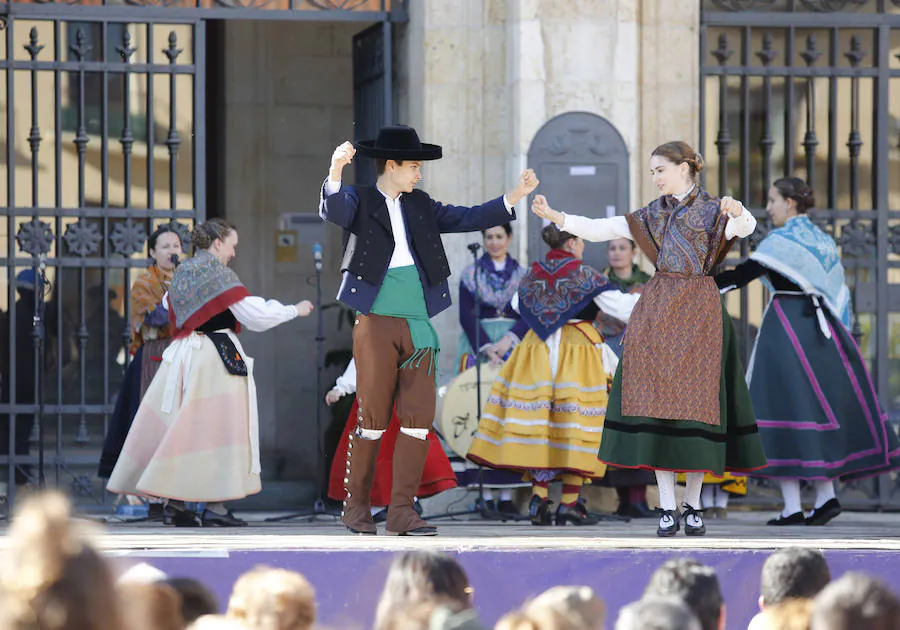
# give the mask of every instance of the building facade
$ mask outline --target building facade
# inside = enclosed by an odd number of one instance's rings
[[[652,147],[677,137],[697,145],[708,161],[706,184],[712,192],[738,196],[762,218],[766,183],[786,172],[811,178],[824,208],[814,216],[839,239],[854,287],[860,336],[887,409],[900,408],[899,298],[893,287],[900,248],[900,182],[899,99],[900,3],[888,0],[180,0],[81,0],[0,4],[0,140],[5,162],[0,169],[0,307],[5,313],[0,416],[29,419],[42,409],[46,479],[103,502],[103,488],[92,472],[126,360],[127,287],[146,260],[145,237],[157,224],[174,221],[187,233],[194,221],[221,215],[236,224],[241,240],[233,267],[252,293],[291,302],[316,296],[312,244],[323,244],[324,348],[333,358],[316,389],[316,317],[300,320],[265,334],[244,334],[243,344],[256,359],[265,490],[247,505],[299,505],[312,499],[319,463],[315,412],[350,346],[350,323],[333,301],[338,286],[342,233],[317,219],[318,196],[333,148],[344,140],[372,136],[385,121],[411,124],[425,140],[444,145],[444,160],[425,166],[423,187],[439,200],[470,205],[503,193],[526,165],[536,169],[553,206],[591,216],[621,215],[655,197],[646,164]],[[16,316],[17,273],[40,264],[43,255],[50,283],[43,369],[24,376],[21,369],[36,352],[32,323]],[[753,287],[728,299],[748,349],[766,297]],[[521,202],[512,253],[522,262],[542,256],[538,225]],[[440,382],[450,380],[459,326],[452,308],[435,319],[443,342]],[[472,258],[466,248],[479,234],[445,236],[454,282]],[[894,486],[888,483],[861,489],[860,500],[889,504]],[[33,442],[28,456],[2,457],[8,480],[18,464],[38,465],[39,445]],[[371,166],[361,161],[348,179],[371,179]],[[605,260],[602,246],[590,246],[585,256],[596,265]],[[30,378],[34,395],[22,395],[15,379]]]

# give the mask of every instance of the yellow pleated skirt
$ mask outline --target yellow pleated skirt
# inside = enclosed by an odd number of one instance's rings
[[[554,470],[579,474],[589,478],[603,477],[607,466],[597,459],[608,400],[608,378],[603,366],[602,337],[589,321],[566,325],[561,330],[557,375],[554,379],[551,371],[549,346],[530,331],[515,349],[492,386],[491,391],[468,455],[470,460],[493,467],[525,471],[534,470]]]

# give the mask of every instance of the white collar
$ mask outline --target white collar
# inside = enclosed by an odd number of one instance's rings
[[[673,197],[679,202],[683,201],[694,189],[696,185],[692,185],[686,192],[679,194],[674,194]]]
[[[397,197],[396,200],[391,198],[388,194],[383,191],[377,186],[376,185],[376,189],[380,192],[379,193],[383,195],[387,201],[392,203],[396,201],[399,201],[403,194],[404,193],[400,193]]]

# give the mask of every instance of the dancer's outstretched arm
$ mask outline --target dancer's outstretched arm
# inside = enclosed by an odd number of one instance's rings
[[[559,229],[568,232],[585,240],[590,241],[601,242],[621,238],[633,239],[626,218],[622,216],[609,218],[595,219],[559,212],[550,207],[544,195],[536,195],[532,204],[533,213],[556,224]]]

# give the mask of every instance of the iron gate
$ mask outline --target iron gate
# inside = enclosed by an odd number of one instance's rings
[[[1,434],[8,491],[12,500],[16,483],[36,482],[43,458],[47,485],[70,485],[74,493],[103,502],[103,487],[95,473],[105,429],[128,359],[130,286],[134,275],[147,265],[146,238],[159,224],[172,222],[186,240],[194,220],[204,217],[205,185],[204,89],[205,25],[201,19],[183,21],[40,16],[32,20],[17,14],[0,18],[0,105],[5,111],[6,126],[0,133],[5,160],[0,187],[0,243],[3,248],[0,275],[3,322],[0,326]],[[43,326],[34,325],[43,303]],[[42,363],[38,339],[45,339]]]
[[[843,257],[854,305],[853,331],[871,368],[881,402],[895,424],[900,416],[900,144],[900,0],[703,0],[701,18],[701,145],[709,167],[706,185],[715,193],[734,195],[755,211],[761,225],[732,262],[747,256],[772,227],[763,211],[770,182],[786,174],[805,178],[814,189],[818,208],[810,214],[812,220],[836,239]],[[736,315],[745,353],[749,352],[767,297],[757,282],[729,299],[730,311]],[[867,505],[900,507],[900,488],[894,478],[845,486],[842,501]]]

